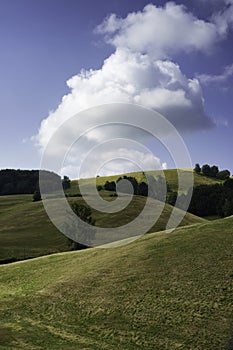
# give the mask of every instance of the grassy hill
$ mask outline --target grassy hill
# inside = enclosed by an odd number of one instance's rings
[[[42,202],[32,202],[32,195],[18,195],[16,196],[4,196],[0,197],[0,244],[0,261],[14,257],[18,259],[22,259],[69,250],[68,242],[65,236],[60,233],[50,221],[43,207]],[[144,206],[146,198],[139,196],[135,196],[127,209],[115,214],[103,214],[97,211],[93,210],[93,216],[96,221],[96,226],[107,227],[114,227],[128,223],[140,213]],[[159,219],[152,228],[151,232],[161,230],[165,228],[172,209],[171,205],[166,205]],[[187,213],[181,224],[182,225],[195,224],[204,220],[191,214]],[[84,202],[81,197],[69,198],[70,202],[75,201]],[[102,196],[107,200],[112,200],[107,191]],[[150,211],[147,216],[153,220],[154,212]],[[141,229],[143,232],[143,224]],[[162,205],[159,202],[158,206]]]
[[[82,183],[87,190],[89,185],[96,182],[96,185],[104,185],[108,181],[116,181],[120,176],[122,177],[125,175],[131,176],[136,178],[138,182],[145,181],[145,177],[142,172],[131,172],[133,173],[115,175],[106,177],[100,177],[85,179],[80,179],[79,181],[75,180],[71,181],[71,189],[67,190],[67,194],[71,195],[80,194],[78,187],[78,182]],[[168,184],[172,191],[176,191],[177,189],[178,178],[177,173],[177,169],[169,169],[164,171],[158,170],[153,171],[149,171],[146,173],[155,177],[161,176],[162,172],[164,172],[165,177]],[[182,173],[192,172],[194,176],[194,186],[203,185],[209,185],[217,183],[222,183],[222,181],[217,179],[212,178],[197,174],[191,169],[180,169],[179,171],[182,177]]]
[[[32,195],[13,195],[9,196],[0,196],[0,260],[6,259],[14,257],[23,259],[24,258],[33,257],[66,250],[68,249],[66,238],[60,233],[50,221],[44,209],[42,202],[32,202]]]
[[[32,202],[32,195],[14,195],[10,196],[0,196],[0,261],[14,257],[18,259],[24,259],[30,257],[34,257],[68,250],[67,240],[56,228],[50,221],[45,212],[41,202]],[[94,210],[93,215],[97,226],[106,227],[115,227],[120,224],[121,225],[126,224],[138,215],[144,206],[146,198],[139,196],[134,196],[133,200],[126,210],[120,212],[115,214],[103,214]],[[164,229],[173,207],[166,205],[160,218],[151,229],[150,232],[160,231]],[[80,182],[84,182],[87,194],[90,183],[97,181],[97,185],[102,185],[107,181],[117,180],[120,175],[109,177],[98,177],[95,179],[81,179]],[[165,170],[165,175],[171,189],[175,190],[177,186],[177,170]],[[194,174],[195,185],[216,183],[217,180]],[[204,221],[202,219],[187,213],[181,225],[187,225]],[[71,189],[67,190],[67,195],[74,195],[79,193],[77,181],[72,181],[71,185]],[[110,196],[111,192],[101,191],[102,197],[107,200],[114,200]],[[139,172],[129,174],[136,177],[138,181],[143,181],[143,174]],[[69,198],[69,201],[77,200],[82,204],[82,197],[77,197],[73,198]],[[154,171],[149,173],[156,177],[162,172],[160,171]],[[152,212],[147,214],[151,217],[155,214]],[[179,170],[184,172],[189,170]]]
[[[230,340],[233,335],[233,233],[232,229],[233,217],[212,222],[205,222],[188,227],[178,228],[172,235],[161,232],[149,234],[128,245],[112,249],[103,249],[97,248],[79,252],[62,253],[8,265],[0,266],[0,317],[1,321],[0,332],[0,349],[7,350],[49,350],[74,349],[103,350],[169,350],[173,349],[194,350],[232,350],[232,344]]]
[[[94,210],[93,211],[93,217],[96,221],[96,226],[113,228],[116,227],[126,225],[139,216],[144,207],[147,198],[142,196],[134,196],[132,200],[128,206],[123,210],[116,213],[104,213]],[[160,211],[163,203],[154,200],[149,198],[148,201],[155,203],[156,210],[151,204],[147,210],[146,217],[147,221],[154,223],[149,232],[157,232],[165,229],[169,218],[173,209],[171,205],[166,204],[162,212],[157,221],[154,219],[155,211]],[[183,226],[190,225],[206,221],[202,218],[198,217],[189,213],[186,213],[180,225]],[[123,232],[121,239],[124,239],[125,237],[134,236],[134,225],[132,228],[128,228],[126,233]],[[145,225],[143,220],[143,222],[138,223],[137,229],[143,233]],[[121,201],[126,202],[128,201],[128,196],[123,194]],[[70,199],[70,203],[72,200],[76,200],[82,203],[82,198],[79,197],[74,199]],[[90,200],[90,203],[94,203],[96,199],[92,197]],[[113,237],[113,240],[117,240],[120,239],[119,234],[117,237]],[[109,193],[106,193],[106,201],[109,199]],[[182,211],[176,208],[176,212],[180,212]],[[96,237],[99,243],[100,241],[100,237]],[[176,224],[174,219],[173,224],[174,228]],[[111,232],[111,235],[114,235],[114,232]],[[102,194],[104,198],[105,196]]]

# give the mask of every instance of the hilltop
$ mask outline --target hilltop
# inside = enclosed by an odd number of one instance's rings
[[[95,183],[98,187],[98,185],[102,186],[108,181],[117,181],[120,177],[127,176],[131,176],[135,178],[139,182],[144,181],[145,177],[142,172],[132,172],[130,173],[113,175],[111,176],[98,176],[95,178],[88,178],[76,180],[71,181],[71,188],[67,192],[68,195],[72,195],[79,194],[78,183],[82,183],[87,189],[89,185]],[[161,170],[147,171],[146,173],[156,178],[160,177],[164,173],[165,178],[169,186],[172,191],[177,191],[177,186],[178,180],[177,169],[170,169],[166,170]],[[194,186],[203,185],[212,185],[218,183],[222,183],[222,181],[218,179],[205,176],[204,175],[195,173],[192,169],[179,169],[180,174],[184,173],[189,172],[193,174],[194,182]]]

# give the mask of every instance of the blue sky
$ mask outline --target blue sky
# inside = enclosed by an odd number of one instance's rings
[[[90,77],[84,85],[84,78],[80,78],[80,72],[83,68],[87,74],[91,69],[99,72],[96,77],[101,75],[101,83],[111,87],[115,92],[114,82],[126,86],[128,77],[119,78],[129,61],[135,59],[138,65],[144,61],[154,71],[154,81],[149,81],[148,87],[139,78],[139,68],[132,68],[132,76],[128,83],[142,89],[140,93],[125,92],[118,97],[129,103],[136,102],[159,111],[169,119],[183,136],[190,153],[193,162],[216,164],[222,169],[227,168],[233,172],[232,158],[231,154],[233,127],[233,44],[233,2],[229,0],[214,0],[176,1],[170,4],[166,1],[115,1],[101,0],[97,2],[73,0],[39,0],[0,0],[0,83],[1,149],[0,168],[39,168],[41,158],[37,147],[43,148],[54,129],[62,120],[57,107],[63,103],[62,110],[68,119],[75,106],[62,102],[62,97],[72,92],[78,102],[77,111],[93,106],[97,102],[112,102],[107,89],[99,98],[98,91],[98,84],[94,86]],[[176,12],[178,17],[178,23],[182,23],[184,31],[175,31],[169,19]],[[168,77],[167,69],[173,74],[180,75],[175,79],[171,92],[169,86],[163,83]],[[163,154],[154,154],[164,163],[169,167],[169,160],[163,158]],[[159,30],[164,27],[168,29],[163,38],[159,35]],[[165,95],[169,97],[169,106],[164,106],[163,99]],[[193,81],[192,87],[188,87],[189,78]],[[197,19],[202,20],[202,28],[197,23]],[[90,106],[82,101],[89,100],[90,93]],[[65,83],[71,78],[70,88]],[[198,79],[198,85],[194,86],[194,79]],[[181,100],[171,103],[174,97]],[[162,22],[156,27],[157,18]],[[157,104],[151,100],[153,94]],[[47,120],[46,126],[41,122]],[[143,29],[147,34],[143,37]],[[110,72],[107,78],[105,72]],[[186,115],[179,117],[185,111]],[[187,7],[180,7],[181,3]],[[162,79],[159,84],[156,80]],[[108,64],[104,63],[108,58]]]

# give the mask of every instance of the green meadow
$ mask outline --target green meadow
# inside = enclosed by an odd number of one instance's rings
[[[70,250],[66,237],[61,234],[51,222],[46,213],[41,202],[32,202],[32,195],[12,195],[10,196],[0,196],[0,239],[1,243],[0,248],[0,261],[13,258],[20,259],[25,259],[58,252]],[[109,228],[125,225],[130,222],[139,215],[145,204],[147,198],[142,196],[133,196],[131,203],[123,210],[113,214],[103,213],[93,209],[93,216],[97,226]],[[166,204],[158,221],[153,224],[148,232],[157,232],[165,229],[173,207]],[[205,220],[189,213],[186,214],[180,225],[186,225],[198,223]],[[175,188],[177,183],[177,175],[175,170],[166,170],[165,175],[170,187]],[[195,175],[195,184],[204,183],[211,183],[215,180],[199,175]],[[75,196],[77,193],[77,181],[72,181],[71,188],[66,191],[67,195]],[[113,201],[112,193],[107,191],[100,191],[102,198],[108,201]],[[90,183],[95,183],[95,179],[84,179],[87,195]],[[81,205],[83,202],[82,197],[68,197],[68,202],[78,201]],[[97,177],[97,185],[105,183],[107,178]],[[153,223],[154,211],[148,211],[148,218]],[[142,173],[132,173],[140,180]],[[116,180],[119,176],[109,177],[109,181]],[[159,172],[150,172],[156,177],[161,173]],[[127,195],[124,194],[123,201],[127,202]],[[143,233],[144,227],[142,222],[140,228]],[[95,200],[90,194],[90,202]],[[158,210],[162,206],[158,201]],[[133,235],[133,232],[127,232],[128,235]]]
[[[233,217],[218,219],[212,217],[208,220],[186,213],[179,227],[170,233],[165,231],[167,223],[173,209],[171,205],[166,204],[158,221],[152,225],[148,233],[126,245],[116,247],[114,243],[102,247],[70,252],[67,238],[60,233],[48,218],[41,201],[33,202],[31,195],[0,196],[0,261],[0,350],[103,350],[233,350]],[[113,214],[102,213],[96,210],[91,211],[97,226],[112,228],[129,223],[140,214],[147,200],[155,201],[141,196],[133,196],[132,200],[125,209]],[[83,205],[83,198],[79,196],[77,181],[73,181],[70,189],[66,191],[68,202],[77,201]],[[92,183],[103,185],[107,179],[116,181],[118,177],[89,179],[82,180],[88,196],[88,187]],[[175,170],[165,171],[168,184],[174,191],[177,187],[177,175]],[[195,186],[202,184],[212,184],[218,181],[194,174]],[[110,191],[100,191],[101,197],[110,203],[116,199]],[[22,260],[4,265],[4,261],[14,257]],[[142,173],[131,174],[142,182]],[[148,211],[148,220],[153,219],[154,211]],[[127,203],[128,195],[124,194],[121,199]],[[94,205],[95,197],[89,197],[90,203]],[[151,172],[154,177],[158,176],[159,172]],[[158,210],[162,204],[157,200]],[[138,228],[143,231],[143,225]]]
[[[232,348],[230,341],[233,334],[233,293],[233,261],[232,257],[233,239],[233,217],[225,219],[207,222],[179,228],[170,234],[162,232],[149,234],[128,245],[112,249],[100,248],[50,255],[26,261],[0,266],[0,300],[1,310],[0,349],[8,350],[35,349],[91,349],[95,350],[106,349],[110,350],[157,349],[227,350]]]

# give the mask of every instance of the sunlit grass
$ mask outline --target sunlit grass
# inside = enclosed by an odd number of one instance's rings
[[[126,350],[137,349],[185,349],[226,350],[232,333],[233,289],[233,234],[232,230],[233,218],[229,218],[177,229],[175,233],[167,234],[161,232],[149,234],[129,245],[112,249],[92,249],[87,251],[63,253],[0,267],[0,285],[1,325],[0,332],[3,336],[0,341],[0,349],[49,349],[53,350],[68,349],[122,349]]]

